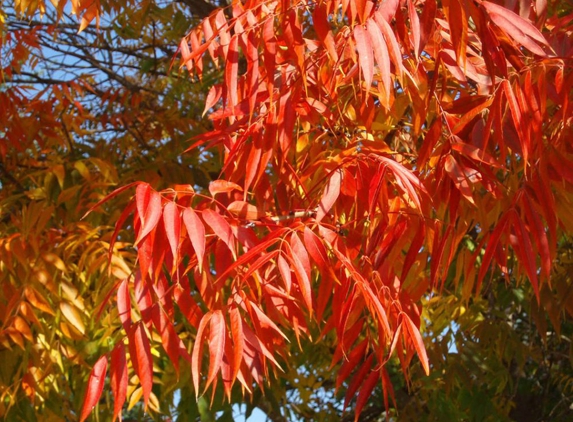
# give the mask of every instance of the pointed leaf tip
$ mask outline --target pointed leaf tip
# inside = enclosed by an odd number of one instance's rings
[[[98,402],[101,396],[105,382],[105,377],[107,369],[107,354],[102,356],[101,356],[95,364],[90,374],[80,418],[80,422],[82,422],[87,419],[93,409]]]

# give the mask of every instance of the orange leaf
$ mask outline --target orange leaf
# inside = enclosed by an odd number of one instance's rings
[[[264,217],[265,213],[254,205],[248,203],[244,201],[235,201],[227,206],[227,210],[233,215],[242,219],[249,220],[257,220]]]
[[[235,183],[224,180],[214,180],[214,181],[210,182],[209,186],[209,190],[212,196],[214,196],[219,193],[224,193],[231,192],[234,190],[242,191],[243,190],[240,186]]]
[[[195,389],[196,397],[199,397],[199,380],[201,372],[201,364],[203,352],[204,333],[207,326],[212,316],[211,311],[203,316],[199,324],[195,341],[192,352],[192,362],[191,367],[193,383]]]
[[[405,321],[405,327],[406,329],[404,335],[408,334],[408,336],[413,342],[417,353],[421,363],[426,375],[429,375],[430,370],[429,365],[428,359],[425,347],[421,336],[418,328],[414,324],[410,318],[406,313],[402,313],[403,321]]]

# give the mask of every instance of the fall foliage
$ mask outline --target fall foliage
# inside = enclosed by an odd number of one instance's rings
[[[164,3],[147,0],[57,2],[53,5],[23,0],[0,8],[1,52],[0,201],[0,356],[0,416],[16,419],[116,419],[126,415],[164,420],[232,420],[233,403],[261,408],[271,420],[370,420],[397,414],[400,420],[567,420],[571,417],[573,316],[572,280],[573,120],[573,5],[559,1],[411,0],[288,0]]]

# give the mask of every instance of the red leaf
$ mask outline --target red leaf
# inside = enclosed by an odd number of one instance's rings
[[[469,123],[479,114],[485,109],[489,108],[493,101],[495,97],[491,96],[491,97],[487,98],[471,110],[464,114],[460,120],[454,126],[451,131],[452,134],[457,134],[466,128],[467,124]]]
[[[420,29],[420,23],[418,14],[412,0],[408,0],[408,12],[410,23],[411,37],[413,42],[415,59],[418,59],[420,51],[421,34]]]
[[[286,336],[272,320],[253,302],[249,300],[250,308],[254,310],[257,318],[253,318],[254,322],[264,328],[270,328],[281,336],[288,341],[288,339]]]
[[[382,18],[387,22],[391,22],[395,15],[400,3],[400,0],[385,0],[379,4],[378,12]]]
[[[280,241],[280,238],[287,229],[285,228],[281,228],[272,232],[262,240],[259,244],[253,245],[245,245],[249,247],[248,252],[244,254],[223,272],[218,275],[218,280],[224,280],[227,275],[244,265],[248,264],[255,257],[263,254],[262,257],[265,257],[271,254],[264,254],[265,251],[275,243]],[[246,278],[247,274],[242,277]]]
[[[130,202],[124,210],[116,222],[115,226],[114,231],[111,237],[109,249],[109,260],[111,261],[115,243],[117,239],[118,235],[126,220],[130,217],[132,213],[136,208],[136,202]],[[111,271],[111,266],[110,269]]]
[[[528,220],[530,229],[534,237],[541,259],[541,265],[542,273],[548,280],[551,272],[551,254],[547,237],[544,226],[539,215],[533,207],[533,205],[529,195],[525,194],[523,196],[524,210]]]
[[[394,63],[396,72],[401,79],[403,70],[402,60],[402,56],[400,48],[400,45],[397,40],[391,27],[382,14],[379,9],[374,15],[375,20],[383,34],[387,44],[391,59]]]
[[[151,308],[153,304],[153,300],[149,286],[146,279],[142,278],[140,273],[137,271],[134,281],[134,293],[137,306],[140,311],[143,320],[146,324],[150,324],[151,318]]]
[[[420,45],[419,47],[421,52],[424,49],[432,33],[434,23],[436,16],[436,0],[426,0],[424,4],[424,8],[422,13],[420,22],[421,24]]]
[[[340,170],[336,170],[331,173],[329,180],[326,185],[324,193],[319,203],[316,217],[316,221],[319,222],[326,216],[338,198],[340,193],[340,188],[342,180],[342,174]]]
[[[518,103],[508,80],[502,81],[502,83],[511,113],[513,122],[518,133],[523,155],[524,165],[527,165],[530,147],[529,131],[526,130],[526,125]]]
[[[431,155],[433,149],[437,143],[441,136],[442,132],[442,119],[439,117],[433,120],[433,122],[427,132],[421,148],[419,152],[417,163],[421,170],[425,165]]]
[[[209,41],[199,46],[197,46],[190,52],[186,39],[183,39],[180,44],[180,48],[182,53],[182,58],[183,62],[181,66],[184,65],[191,71],[194,61],[199,65],[200,56],[208,49],[210,45]],[[195,32],[190,35],[195,37],[191,39],[194,45],[197,39]],[[199,68],[197,73],[200,73]]]
[[[210,110],[215,106],[220,99],[222,95],[222,88],[220,84],[216,84],[218,85],[213,85],[210,89],[206,99],[205,106],[202,116],[203,116]]]
[[[521,252],[520,257],[524,264],[528,276],[531,283],[538,302],[540,301],[539,290],[539,286],[537,274],[537,265],[528,231],[518,213],[515,211],[513,212],[514,218],[513,217],[514,228],[516,225],[516,233],[518,237],[520,247],[517,252]]]
[[[345,357],[346,361],[342,365],[338,373],[335,385],[336,391],[341,386],[344,381],[346,381],[349,376],[358,366],[363,359],[368,345],[368,339],[364,339],[355,347],[349,353],[345,353]],[[334,362],[330,365],[333,366]]]
[[[367,281],[364,278],[354,267],[352,263],[344,254],[334,247],[332,250],[341,263],[348,271],[351,275],[352,279],[357,282],[356,285],[367,302],[371,311],[378,316],[378,321],[382,326],[384,336],[388,337],[391,332],[387,315],[378,297],[374,292]]]
[[[203,316],[203,312],[194,300],[192,299],[191,294],[189,287],[184,288],[180,285],[176,285],[174,289],[174,296],[178,306],[181,312],[187,320],[193,327],[197,327],[199,323]]]
[[[492,259],[494,255],[501,237],[506,227],[507,219],[509,214],[504,214],[498,221],[493,232],[489,237],[486,249],[481,262],[480,269],[478,276],[478,284],[477,288],[478,290],[485,275],[489,268]],[[479,247],[477,252],[479,254]]]
[[[541,33],[532,23],[516,14],[510,10],[496,4],[484,0],[482,4],[495,24],[502,29],[515,41],[529,50],[533,53],[546,58],[547,55],[541,47],[536,43],[542,44],[550,48],[549,44]]]
[[[454,183],[456,187],[465,198],[471,203],[475,205],[475,202],[473,198],[473,192],[466,175],[467,170],[450,155],[445,158],[444,169],[448,175]]]
[[[202,215],[204,220],[211,228],[217,237],[221,239],[227,246],[233,255],[236,260],[236,254],[233,239],[233,235],[232,230],[229,224],[221,215],[214,211],[209,209],[204,210]]]
[[[421,205],[419,197],[415,189],[427,194],[427,191],[418,178],[407,168],[395,161],[384,156],[378,156],[377,159],[381,161],[390,168],[399,184],[403,188],[417,208],[421,211]]]
[[[265,345],[253,332],[247,324],[243,320],[243,330],[245,339],[248,344],[258,352],[263,354],[267,358],[278,368],[283,370],[272,354]]]
[[[468,26],[465,10],[459,0],[451,0],[449,8],[448,21],[450,28],[451,39],[456,53],[457,62],[462,64],[465,68],[466,57]]]
[[[160,194],[151,188],[149,184],[138,184],[136,191],[136,197],[137,211],[142,224],[135,243],[137,244],[151,232],[156,226],[160,219],[162,213],[161,200]]]
[[[307,250],[309,254],[316,263],[321,271],[322,274],[324,275],[328,268],[328,257],[326,249],[318,237],[313,233],[311,229],[305,226],[304,231],[304,241]]]
[[[178,257],[179,245],[181,222],[181,218],[177,204],[173,202],[168,202],[164,208],[163,215],[165,231],[173,257],[173,268],[176,269],[178,265]]]
[[[251,117],[255,109],[257,102],[257,98],[258,88],[260,84],[259,81],[259,57],[257,40],[253,31],[249,31],[247,38],[247,47],[246,55],[248,63],[247,75],[250,75],[249,80],[249,110]]]
[[[366,92],[370,91],[373,78],[374,62],[372,44],[369,36],[362,25],[356,25],[353,32],[358,54],[359,64],[364,77]]]
[[[107,354],[100,357],[93,367],[89,377],[83,405],[80,418],[80,422],[83,422],[90,414],[92,410],[98,402],[103,390],[105,382],[105,378],[107,367]]]
[[[175,369],[177,374],[179,374],[179,347],[180,339],[175,330],[169,318],[162,307],[155,305],[152,309],[152,317],[154,325],[161,336],[162,345]]]
[[[259,164],[261,161],[261,156],[262,150],[255,145],[257,141],[254,141],[249,153],[247,162],[244,187],[246,193],[253,182],[259,170]]]
[[[230,40],[229,49],[226,59],[225,74],[225,86],[227,89],[227,97],[231,106],[234,107],[239,103],[238,90],[237,84],[239,55],[238,48],[238,36],[234,35]]]
[[[202,272],[202,267],[204,259],[205,249],[205,229],[201,220],[192,208],[186,208],[183,212],[183,221],[186,228],[188,236],[189,236],[194,249],[197,256],[199,271]]]
[[[346,392],[345,397],[344,403],[343,407],[346,408],[360,386],[364,383],[366,375],[371,369],[374,356],[374,353],[370,353],[370,354],[363,363],[355,365],[357,366],[360,365],[358,371],[354,376]],[[360,409],[356,408],[356,417],[358,417]]]
[[[285,287],[287,294],[290,294],[292,285],[292,279],[291,270],[288,264],[284,258],[280,254],[277,259],[277,265],[282,278],[285,284]]]
[[[456,142],[451,145],[452,150],[458,151],[467,157],[477,161],[479,161],[495,168],[500,168],[501,166],[492,156],[488,154],[484,151],[470,144],[462,142]]]
[[[225,348],[226,326],[224,317],[221,311],[218,310],[213,312],[210,322],[209,353],[210,357],[206,388],[213,382],[221,366]]]
[[[378,371],[372,371],[363,383],[360,389],[356,403],[355,414],[355,421],[359,420],[360,414],[364,406],[371,398],[371,394],[379,379],[380,375]]]
[[[425,224],[420,224],[413,239],[411,243],[407,254],[405,258],[402,266],[402,270],[400,278],[403,281],[405,281],[409,271],[419,255],[421,247],[423,246],[425,238]]]
[[[305,256],[306,252],[302,253],[299,247],[297,250],[291,247],[291,253],[290,257],[292,261],[294,271],[297,277],[298,283],[305,303],[310,313],[312,313],[313,306],[312,303],[312,293],[311,284],[309,276],[310,271],[307,272],[308,255]],[[298,241],[300,241],[297,236]]]
[[[406,332],[410,338],[413,342],[417,353],[421,363],[426,375],[429,375],[430,369],[425,347],[422,338],[418,329],[406,313],[402,313],[403,320],[405,321],[405,325],[406,331],[404,334],[406,335]]]
[[[335,43],[333,34],[331,30],[330,25],[328,22],[328,17],[325,3],[321,3],[316,6],[313,15],[313,22],[315,30],[320,41],[324,44],[332,62],[338,62],[338,56]]]
[[[389,411],[388,394],[391,397],[395,408],[396,406],[396,402],[393,387],[387,371],[385,367],[382,367],[381,370],[382,385],[383,389],[384,402],[386,411]]]
[[[125,347],[123,342],[119,342],[115,347],[111,355],[110,374],[110,385],[114,398],[114,405],[113,422],[119,416],[121,416],[121,411],[127,395],[128,379],[128,373]]]
[[[392,88],[390,61],[387,46],[379,27],[372,19],[368,19],[366,23],[367,29],[371,37],[375,59],[378,64],[384,89],[384,106],[389,109],[390,103],[390,95]]]
[[[133,367],[140,381],[143,392],[144,406],[146,407],[151,393],[153,381],[153,365],[149,340],[145,331],[143,324],[139,323],[135,327],[130,333],[129,338],[129,349]]]
[[[296,233],[293,233],[290,240],[291,247],[294,253],[300,261],[309,279],[311,275],[311,267],[309,257],[307,251],[305,247]]]
[[[94,205],[83,215],[81,219],[85,219],[89,214],[101,205],[106,202],[110,200],[135,185],[138,185],[142,182],[133,182],[114,190],[114,191],[109,194],[99,201]]]
[[[120,284],[117,291],[117,298],[118,314],[124,328],[126,332],[130,332],[131,322],[131,301],[129,291],[128,279],[124,279]]]

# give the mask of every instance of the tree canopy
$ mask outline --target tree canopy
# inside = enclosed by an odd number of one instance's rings
[[[118,1],[33,1],[3,2],[0,11],[0,283],[0,415],[9,420],[104,420],[122,418],[165,420],[232,420],[237,403],[264,410],[270,420],[467,420],[570,420],[573,391],[573,239],[573,143],[571,102],[573,90],[573,6],[566,2],[537,0],[374,0]]]

